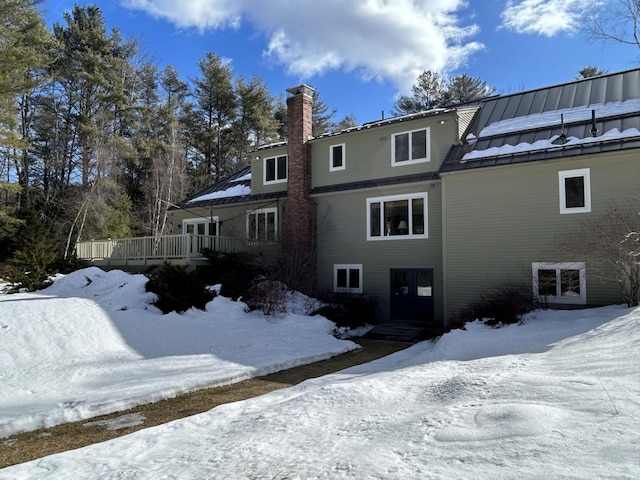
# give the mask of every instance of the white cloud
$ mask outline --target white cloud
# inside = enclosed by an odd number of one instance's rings
[[[479,30],[476,24],[461,25],[459,13],[466,5],[465,0],[323,0],[301,0],[286,2],[279,0],[262,0],[257,8],[255,0],[126,0],[125,5],[130,8],[143,10],[154,16],[168,19],[180,27],[194,27],[202,30],[239,25],[240,20],[246,22],[269,39],[264,55],[286,66],[287,72],[305,79],[332,70],[340,69],[357,74],[366,79],[386,79],[391,81],[401,90],[406,91],[424,69],[431,69],[446,72],[464,64],[472,54],[483,48],[482,44],[472,40]]]
[[[177,26],[183,28],[193,27],[203,30],[210,28],[218,28],[227,26],[235,27],[239,24],[242,11],[242,2],[233,0],[122,0],[121,2],[126,8],[141,10],[156,18],[163,18],[172,22]]]
[[[502,14],[502,26],[518,33],[528,33],[539,34],[550,37],[560,33],[573,33],[579,26],[580,17],[600,2],[592,0],[525,0],[519,1],[509,0]]]

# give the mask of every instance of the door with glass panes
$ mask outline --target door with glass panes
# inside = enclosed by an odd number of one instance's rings
[[[190,255],[200,254],[203,248],[214,249],[213,239],[205,237],[208,236],[214,236],[218,234],[218,217],[212,217],[210,218],[188,219],[183,222],[183,233],[188,234],[194,234],[191,238],[189,247],[190,251]]]
[[[391,269],[390,274],[390,308],[391,320],[401,322],[434,322],[434,276],[433,269]]]

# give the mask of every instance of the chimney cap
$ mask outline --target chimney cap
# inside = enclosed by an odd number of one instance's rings
[[[313,96],[314,88],[306,84],[301,84],[301,85],[294,87],[293,87],[286,89],[287,92],[295,96],[303,94],[310,96]]]

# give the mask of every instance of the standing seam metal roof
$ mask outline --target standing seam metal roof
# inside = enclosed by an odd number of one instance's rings
[[[628,102],[640,99],[640,68],[627,71],[609,74],[519,93],[494,97],[481,101],[481,107],[464,137],[471,140],[452,148],[444,162],[440,172],[456,171],[495,165],[499,165],[632,148],[640,147],[640,102]],[[591,119],[581,118],[564,124],[565,136],[584,140],[585,144],[562,144],[559,138],[557,144],[548,145],[548,141],[554,139],[563,132],[560,113],[578,109],[584,110],[591,108],[595,109],[597,133],[593,138]],[[494,125],[498,123],[520,122],[522,126],[511,131],[507,128],[492,135],[483,135],[483,130]],[[535,116],[545,114],[545,119],[557,111],[557,123],[535,126]],[[632,111],[606,112],[605,106],[627,101]],[[630,132],[627,136],[611,137],[603,134],[616,130]],[[534,120],[531,126],[522,121],[527,115]],[[513,149],[505,148],[509,146],[518,147]],[[541,142],[535,147],[534,142]]]

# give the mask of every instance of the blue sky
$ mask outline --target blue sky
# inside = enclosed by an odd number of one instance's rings
[[[640,66],[640,48],[609,42],[591,41],[580,27],[579,18],[593,8],[613,9],[622,0],[380,0],[97,0],[85,3],[71,0],[46,0],[40,3],[49,24],[62,21],[62,12],[72,10],[74,3],[99,6],[109,27],[117,26],[126,37],[139,40],[149,59],[161,67],[169,63],[177,68],[183,81],[200,75],[197,63],[209,51],[231,62],[235,74],[249,79],[254,74],[263,78],[274,95],[284,95],[286,89],[304,82],[316,88],[327,105],[338,110],[336,120],[351,113],[362,123],[379,119],[382,111],[388,116],[399,93],[408,93],[420,72],[430,69],[453,75],[464,73],[483,79],[499,93],[509,93],[568,81],[576,77],[582,67],[592,64],[612,72]]]

